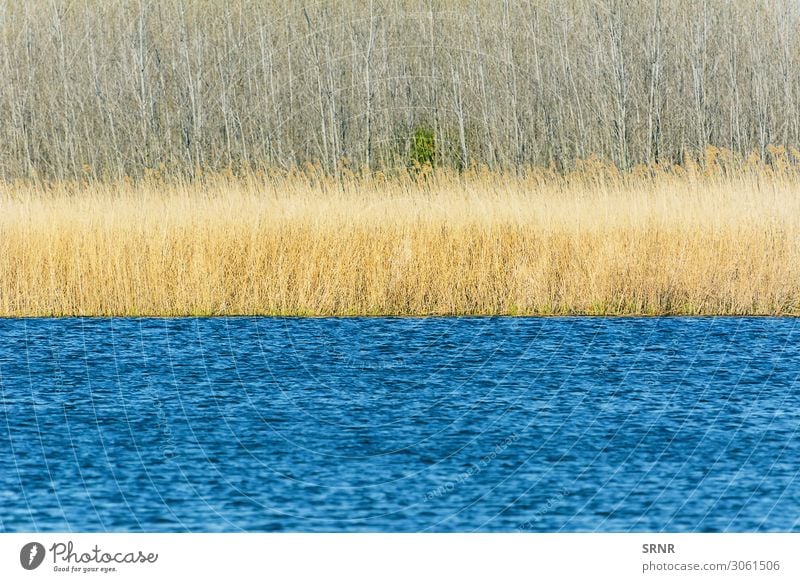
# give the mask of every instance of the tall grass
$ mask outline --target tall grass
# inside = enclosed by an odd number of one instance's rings
[[[5,184],[0,192],[0,316],[282,314],[301,315],[569,314],[800,314],[800,173],[791,163],[766,165],[755,159],[730,167],[711,149],[704,168],[691,163],[678,167],[642,167],[624,174],[593,160],[564,176],[549,170],[526,170],[512,176],[474,168],[464,173],[425,167],[414,173],[326,176],[312,169],[280,175],[210,176],[194,181],[164,181],[154,175],[144,181],[27,183]],[[775,159],[788,158],[779,150]]]

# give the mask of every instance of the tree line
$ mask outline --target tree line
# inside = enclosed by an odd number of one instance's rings
[[[192,176],[199,172],[264,168],[291,169],[311,164],[325,172],[390,170],[400,165],[429,163],[463,169],[478,163],[497,170],[536,166],[568,167],[593,155],[624,170],[643,163],[676,163],[713,145],[739,154],[767,157],[769,144],[800,145],[800,3],[790,0],[339,0],[280,2],[276,0],[0,0],[0,176],[5,179],[140,176],[150,171]]]

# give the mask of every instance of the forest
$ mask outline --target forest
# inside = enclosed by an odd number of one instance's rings
[[[0,179],[115,179],[153,174],[188,177],[210,172],[286,171],[310,166],[326,174],[384,172],[426,164],[464,170],[473,166],[515,171],[528,167],[574,168],[578,161],[595,158],[625,171],[643,164],[673,164],[702,159],[708,145],[744,159],[753,155],[770,162],[769,145],[793,148],[800,144],[799,4],[791,0],[476,0],[352,0],[309,2],[181,0],[1,0],[0,13]]]

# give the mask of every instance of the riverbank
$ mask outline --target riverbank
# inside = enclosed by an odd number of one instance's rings
[[[0,193],[0,316],[367,315],[800,315],[800,182],[796,169],[762,166],[726,171],[718,167],[643,168],[624,175],[598,164],[586,164],[566,176],[543,170],[508,176],[478,169],[464,174],[442,170],[413,175],[326,178],[306,172],[289,175],[215,176],[192,182],[139,181],[2,185]]]

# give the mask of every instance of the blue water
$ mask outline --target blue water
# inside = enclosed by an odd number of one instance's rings
[[[732,318],[595,318],[311,319],[217,318],[209,319],[110,319],[0,320],[0,531],[800,531],[800,320]]]

